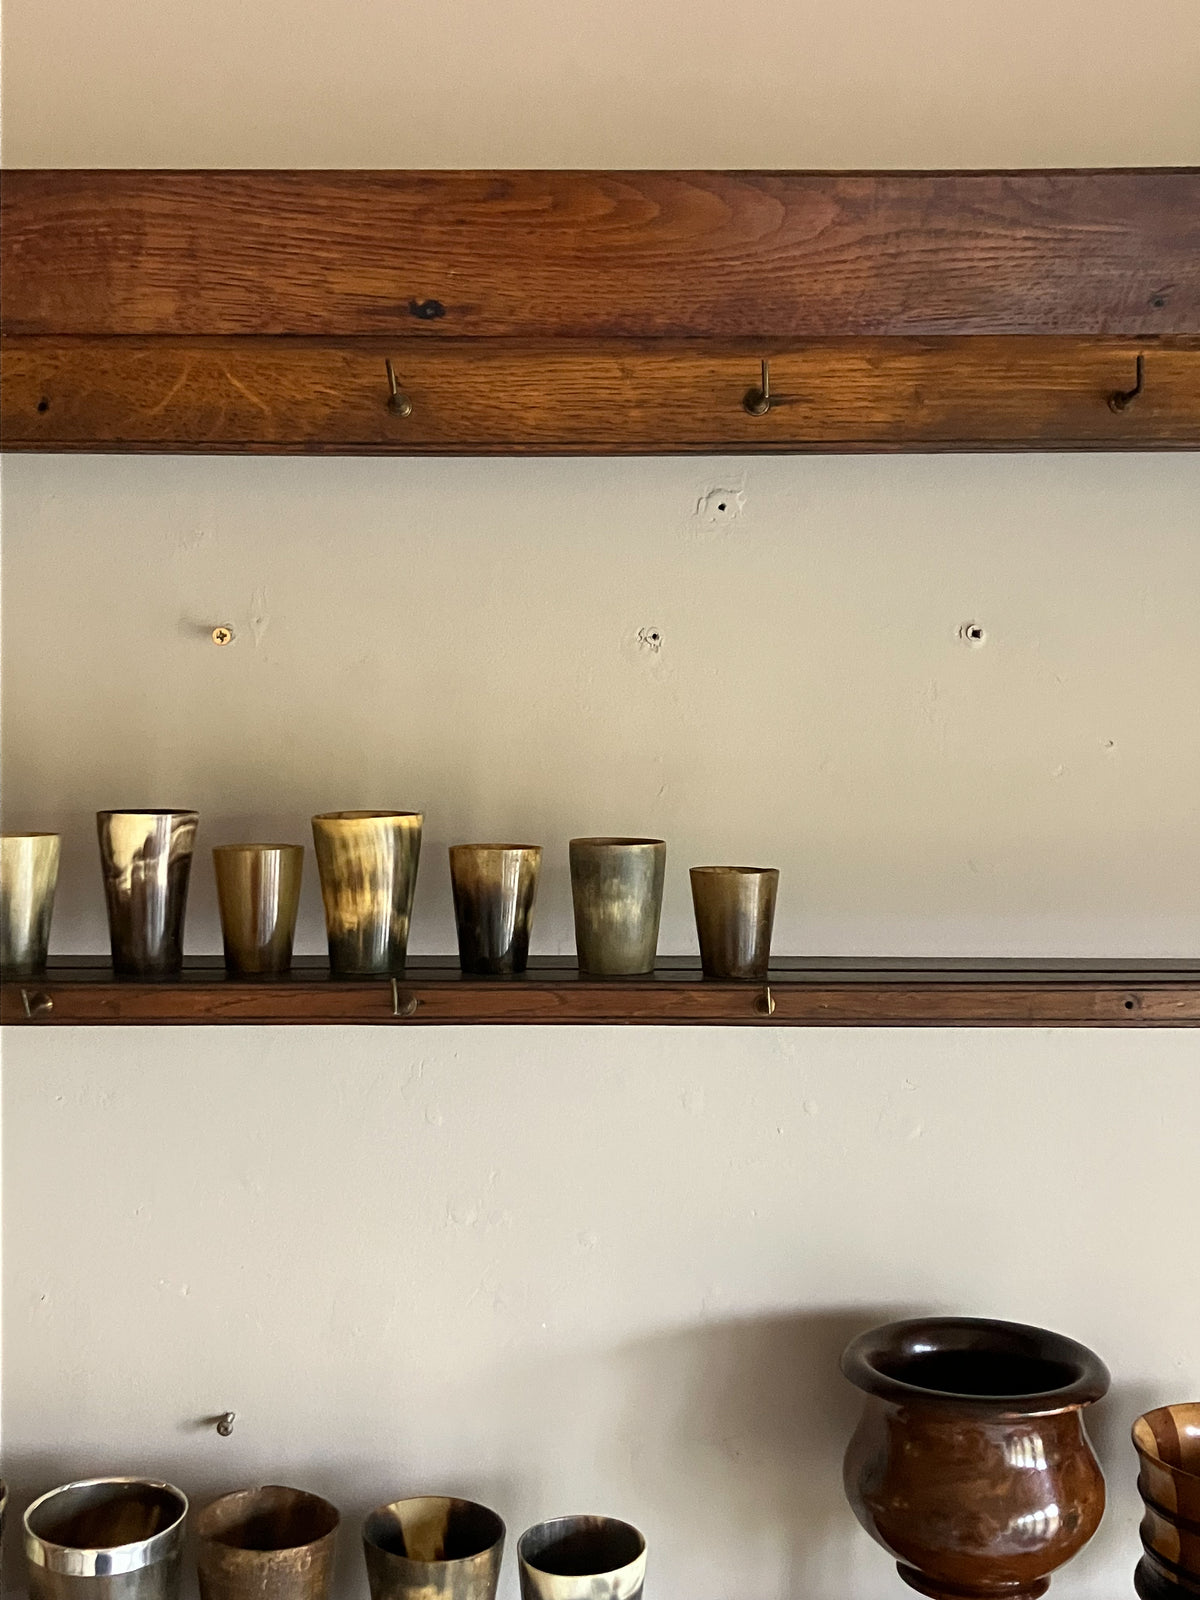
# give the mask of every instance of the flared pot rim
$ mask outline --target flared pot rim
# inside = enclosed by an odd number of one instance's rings
[[[868,1330],[846,1346],[840,1368],[847,1379],[865,1392],[895,1404],[918,1404],[1005,1414],[1043,1415],[1080,1408],[1101,1399],[1110,1386],[1110,1371],[1094,1352],[1067,1336],[1032,1325],[992,1319],[964,1317],[935,1317],[901,1320]],[[899,1375],[907,1361],[918,1368],[921,1358],[985,1353],[1022,1362],[1042,1363],[1064,1381],[1031,1388],[1006,1388],[998,1392],[923,1383]]]
[[[22,1520],[26,1556],[34,1565],[69,1576],[101,1577],[131,1573],[156,1563],[180,1536],[189,1511],[189,1499],[178,1487],[165,1481],[135,1476],[110,1475],[68,1482],[54,1487],[37,1497],[26,1509]],[[123,1486],[160,1491],[176,1500],[177,1515],[165,1526],[146,1538],[111,1546],[81,1547],[60,1544],[38,1533],[29,1522],[38,1510],[56,1498],[80,1489]]]
[[[1200,1472],[1173,1463],[1161,1455],[1154,1424],[1169,1419],[1173,1426],[1177,1426],[1180,1412],[1194,1414],[1194,1420],[1189,1417],[1189,1423],[1200,1435],[1200,1401],[1171,1403],[1151,1409],[1138,1417],[1131,1427],[1131,1439],[1140,1458],[1172,1476],[1191,1482],[1200,1483]]]

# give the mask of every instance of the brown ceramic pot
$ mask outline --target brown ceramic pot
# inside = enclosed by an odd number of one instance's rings
[[[1047,1590],[1050,1574],[1079,1551],[1099,1526],[1105,1503],[1104,1481],[1083,1427],[1081,1409],[1104,1396],[1110,1377],[1099,1357],[1069,1338],[1021,1324],[964,1318],[933,1318],[889,1324],[860,1336],[845,1351],[841,1370],[867,1397],[862,1417],[845,1457],[844,1481],[848,1498],[863,1527],[896,1558],[899,1574],[911,1587],[938,1600],[1035,1600]]]
[[[1132,1438],[1140,1460],[1138,1487],[1146,1509],[1140,1531],[1145,1553],[1135,1573],[1135,1585],[1142,1600],[1187,1600],[1191,1596],[1200,1596],[1200,1402],[1164,1406],[1146,1413],[1134,1424]]]

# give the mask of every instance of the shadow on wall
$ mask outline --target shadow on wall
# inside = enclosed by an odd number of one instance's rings
[[[862,1398],[839,1374],[840,1353],[854,1336],[877,1324],[918,1313],[907,1305],[786,1314],[685,1329],[623,1347],[614,1358],[625,1407],[611,1438],[628,1450],[634,1490],[642,1498],[647,1538],[671,1567],[674,1582],[690,1567],[690,1593],[713,1591],[712,1571],[741,1573],[744,1595],[844,1593],[850,1544],[863,1538],[842,1491],[842,1456],[857,1421]],[[619,1464],[603,1463],[614,1477]]]

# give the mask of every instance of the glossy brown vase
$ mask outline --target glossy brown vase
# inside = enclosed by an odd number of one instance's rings
[[[847,1496],[862,1526],[896,1558],[899,1574],[909,1586],[936,1600],[1035,1600],[1047,1590],[1050,1574],[1078,1552],[1094,1534],[1104,1512],[1104,1481],[1083,1427],[1082,1409],[1107,1393],[1110,1375],[1101,1360],[1080,1344],[1055,1333],[1019,1324],[966,1318],[932,1318],[888,1324],[853,1340],[842,1358],[842,1371],[867,1397],[860,1422],[847,1450],[843,1474]]]
[[[327,1600],[332,1582],[334,1547],[340,1514],[332,1504],[318,1495],[287,1487],[271,1485],[225,1495],[204,1508],[197,1520],[198,1547],[197,1562],[201,1600]]]
[[[1135,1586],[1142,1600],[1183,1600],[1200,1595],[1200,1401],[1159,1407],[1138,1418],[1131,1432],[1141,1467],[1137,1484],[1145,1507],[1140,1530],[1144,1554],[1135,1574]]]
[[[147,978],[178,976],[183,961],[183,931],[198,812],[168,811],[106,811],[97,813],[97,826],[109,926],[113,968],[118,975]]]

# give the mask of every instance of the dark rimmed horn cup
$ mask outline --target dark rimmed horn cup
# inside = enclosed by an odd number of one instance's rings
[[[526,969],[542,848],[507,844],[462,844],[449,847],[450,872],[461,969],[464,974],[501,976],[523,973]]]
[[[165,1482],[135,1478],[104,1478],[73,1482],[47,1492],[28,1507],[23,1520],[30,1600],[178,1600],[188,1500],[182,1491]]]
[[[198,1547],[197,1562],[201,1600],[327,1600],[332,1582],[335,1538],[340,1519],[337,1508],[318,1495],[289,1487],[270,1485],[224,1495],[204,1508],[197,1519]]]
[[[595,976],[622,976],[651,974],[655,965],[665,875],[666,843],[656,839],[604,837],[572,839],[568,844],[577,953],[580,972]]]
[[[519,1571],[522,1600],[641,1600],[646,1564],[646,1541],[637,1527],[618,1519],[599,1515],[578,1515],[554,1519],[535,1525],[523,1534],[518,1545]]]
[[[703,974],[706,978],[738,980],[766,980],[768,973],[779,876],[778,869],[728,866],[701,866],[689,870]]]
[[[371,1600],[494,1600],[503,1554],[506,1527],[497,1513],[478,1503],[454,1497],[426,1496],[398,1500],[377,1508],[364,1520],[363,1543]]]

